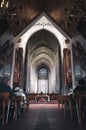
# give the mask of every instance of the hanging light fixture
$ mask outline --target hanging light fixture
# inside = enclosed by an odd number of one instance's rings
[[[86,2],[85,4],[84,0],[67,0],[66,3],[67,1],[66,6],[64,9],[65,16],[64,14],[64,16],[66,28],[68,28],[68,24],[69,24],[76,21],[78,17],[79,18],[80,18],[81,21],[86,21]]]
[[[5,14],[9,6],[9,0],[2,0],[0,3],[0,19],[4,19]]]
[[[11,0],[1,0],[0,5],[0,19],[4,19],[6,16],[10,16],[12,18],[15,16],[17,11],[16,12],[15,3]]]
[[[12,20],[17,26],[20,26],[21,24],[21,27],[23,22],[24,24],[24,20],[22,16],[23,14],[23,7],[22,0],[0,0],[0,20],[2,20],[6,19],[8,21]]]

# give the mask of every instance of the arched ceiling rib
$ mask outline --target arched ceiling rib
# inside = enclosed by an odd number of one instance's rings
[[[45,58],[41,58],[36,62],[35,63],[35,68],[38,68],[40,66],[45,67],[43,66],[47,66],[50,70],[51,67],[53,67],[52,63],[44,57]],[[41,59],[42,59],[42,60],[41,61]]]
[[[37,56],[37,57],[32,60],[32,64],[34,64],[35,66],[36,62],[38,62],[40,59],[40,62],[45,62],[46,64],[46,61],[50,61],[48,62],[52,65],[54,65],[55,61],[49,56],[44,53],[41,53],[41,54]]]
[[[51,46],[53,45],[49,43],[49,40],[48,43],[42,43],[41,39],[40,41],[36,42],[34,42],[34,46],[30,49],[29,48],[30,51],[29,52],[30,56],[32,52],[33,53],[36,49],[44,47],[48,48],[49,50],[55,53],[57,53],[57,48],[55,47],[54,49],[54,46]],[[49,45],[48,46],[48,44],[49,44]]]
[[[30,58],[32,59],[42,54],[44,54],[50,57],[51,57],[51,60],[52,58],[54,62],[56,57],[55,55],[56,54],[52,52],[49,48],[44,47],[40,47],[34,51],[33,50],[33,54],[32,52]]]
[[[39,31],[34,34],[33,35],[30,39],[29,42],[30,40],[29,44],[26,45],[29,46],[29,49],[32,50],[33,50],[39,47],[44,46],[48,47],[49,48],[53,51],[55,52],[55,50],[56,52],[59,44],[58,43],[57,45],[58,41],[54,35],[49,32],[45,30],[40,30],[42,31]],[[32,49],[32,48],[33,48],[34,49]]]
[[[85,8],[86,4],[86,0],[11,0],[11,3],[15,6],[10,6],[9,10],[9,14],[11,14],[13,9],[13,12],[17,12],[16,16],[11,17],[8,13],[4,14],[6,15],[6,20],[8,23],[10,28],[15,36],[16,36],[30,23],[40,14],[43,12],[46,12],[59,26],[63,30],[70,36],[74,36],[73,35],[77,29],[77,27],[82,18],[82,13],[77,12],[77,9],[81,11]],[[73,15],[75,16],[71,16],[71,13],[75,14]],[[81,5],[79,8],[79,4]],[[12,7],[16,6],[15,7],[15,8]],[[75,7],[77,8],[74,8]]]
[[[40,30],[42,31],[37,32],[34,34],[33,35],[29,40],[27,44],[27,47],[26,48],[28,53],[27,54],[27,61],[30,60],[30,63],[34,66],[36,67],[42,64],[47,64],[48,66],[49,67],[54,66],[56,62],[57,58],[57,56],[59,53],[59,43],[55,36],[49,32],[44,30]]]
[[[44,68],[48,70],[49,73],[50,69],[50,68],[48,64],[42,63],[40,64],[38,64],[36,69],[37,73],[41,68]]]

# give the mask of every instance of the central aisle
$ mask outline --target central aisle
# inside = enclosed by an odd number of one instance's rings
[[[28,112],[27,112],[19,117],[17,121],[12,120],[10,121],[9,121],[8,125],[5,126],[3,130],[85,130],[86,128],[80,127],[79,126],[77,122],[71,121],[70,117],[69,116],[65,116],[64,118],[63,112],[60,111],[62,110],[58,110],[58,108],[57,104],[30,104]]]

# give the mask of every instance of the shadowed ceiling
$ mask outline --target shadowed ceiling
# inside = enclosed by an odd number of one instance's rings
[[[6,19],[11,30],[14,36],[15,36],[21,32],[26,26],[34,20],[37,16],[43,12],[46,12],[51,18],[52,19],[53,19],[56,24],[57,22],[57,25],[63,29],[68,35],[72,37],[77,28],[80,30],[80,27],[78,28],[79,25],[81,25],[80,22],[82,15],[77,15],[77,17],[75,19],[69,18],[68,14],[65,11],[66,6],[67,8],[68,0],[11,0],[11,2],[12,2],[14,6],[9,5],[11,6],[10,7],[9,11],[10,13],[6,15]],[[17,11],[15,16],[12,17],[10,14],[11,13],[13,13],[11,12],[16,10]],[[82,0],[83,2],[84,7],[86,4],[85,0]],[[73,3],[77,1],[81,1],[81,0],[70,0],[74,2]],[[78,6],[78,3],[80,2],[77,2],[77,7],[75,7],[75,11]],[[86,21],[85,24],[86,26]]]

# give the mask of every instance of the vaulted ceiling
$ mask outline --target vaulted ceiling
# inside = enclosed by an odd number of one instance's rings
[[[28,59],[32,62],[29,62],[34,65],[35,63],[35,67],[36,66],[43,64],[47,64],[45,65],[50,66],[56,65],[54,64],[56,63],[58,58],[57,57],[57,56],[59,52],[59,43],[55,37],[50,33],[44,30],[40,30],[42,31],[37,32],[30,38],[29,43],[28,45],[27,43],[27,55],[28,53],[27,61]]]
[[[55,23],[63,29],[68,35],[72,37],[77,28],[80,30],[81,30],[81,27],[80,28],[79,25],[81,26],[81,21],[82,16],[81,14],[77,15],[77,16],[74,20],[73,18],[68,16],[68,10],[66,13],[65,9],[69,7],[68,6],[67,3],[68,5],[69,0],[11,0],[12,4],[11,6],[10,4],[9,14],[6,15],[6,20],[14,36],[16,36],[18,34],[29,24],[40,14],[43,12],[45,12],[53,19]],[[75,7],[75,11],[78,7],[78,5],[80,1],[83,1],[83,6],[86,6],[86,4],[85,0],[70,0],[74,3],[76,2],[78,3],[73,6],[76,6],[77,4],[77,7]],[[16,10],[16,15],[9,15],[15,12]],[[86,22],[85,20],[85,24],[86,26]],[[2,31],[4,29],[3,27]]]

